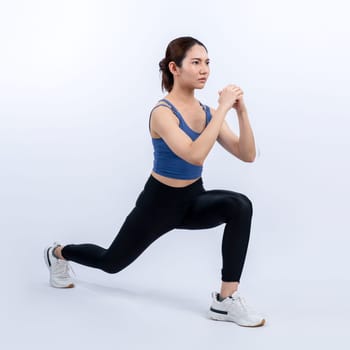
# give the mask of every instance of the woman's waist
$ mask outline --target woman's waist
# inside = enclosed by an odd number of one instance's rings
[[[151,173],[152,178],[153,177],[164,185],[176,188],[183,188],[193,184],[194,183],[200,179],[202,177],[198,177],[193,179],[181,179],[168,177],[157,173],[153,170]]]

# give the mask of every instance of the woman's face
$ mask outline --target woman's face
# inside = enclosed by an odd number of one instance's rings
[[[174,78],[181,86],[190,88],[199,89],[203,88],[209,76],[210,71],[209,66],[209,60],[208,55],[206,50],[203,46],[196,44],[189,49],[186,54],[182,62],[182,67],[177,67],[176,72],[174,75]]]

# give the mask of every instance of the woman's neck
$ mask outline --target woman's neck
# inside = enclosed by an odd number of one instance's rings
[[[197,101],[196,100],[194,93],[194,89],[185,89],[174,86],[170,93],[165,97],[168,98],[174,101],[177,101],[182,103],[183,104],[192,104]]]

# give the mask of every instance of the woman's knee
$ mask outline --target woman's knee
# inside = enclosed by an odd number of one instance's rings
[[[100,268],[105,272],[111,274],[115,274],[121,271],[123,269],[118,266],[108,265],[104,265]]]
[[[108,259],[105,257],[101,260],[100,265],[100,269],[107,273],[111,274],[115,274],[121,271],[125,266],[115,259]]]
[[[241,199],[243,208],[245,208],[242,210],[245,210],[251,217],[253,213],[253,206],[252,202],[246,195],[242,194],[240,194]]]
[[[227,210],[229,214],[230,218],[238,216],[240,217],[244,217],[251,218],[253,213],[253,206],[251,201],[246,195],[240,194],[235,194],[229,197],[228,197],[226,202]]]

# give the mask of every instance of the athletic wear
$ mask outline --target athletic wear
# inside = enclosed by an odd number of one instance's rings
[[[203,167],[192,164],[177,156],[169,147],[162,138],[152,138],[152,141],[154,149],[154,154],[153,171],[156,173],[167,177],[179,179],[195,179],[201,176]],[[155,107],[164,106],[170,108],[179,121],[179,126],[194,142],[202,133],[197,133],[188,126],[179,112],[171,102],[165,99],[162,99],[160,104]],[[206,115],[206,125],[208,124],[211,118],[210,108],[201,104],[202,107]]]
[[[69,271],[71,268],[68,262],[62,259],[58,259],[53,255],[53,251],[59,244],[55,242],[53,246],[47,247],[44,251],[44,259],[50,273],[50,282],[51,286],[58,288],[73,288],[74,284],[69,274]]]
[[[70,274],[68,260],[84,265],[100,269],[108,273],[116,273],[124,269],[142,254],[146,248],[163,235],[174,229],[206,229],[225,224],[222,241],[222,260],[221,279],[225,282],[239,282],[244,264],[250,236],[251,221],[253,210],[251,201],[244,195],[236,192],[224,190],[205,190],[201,178],[202,166],[193,165],[178,157],[161,138],[152,138],[154,149],[154,172],[170,178],[183,179],[198,179],[190,185],[178,188],[166,185],[150,175],[131,212],[126,218],[117,235],[107,250],[94,244],[70,244],[63,247],[61,253],[66,260],[58,259],[52,254],[57,243],[45,250],[45,260],[50,272],[50,284],[54,287],[65,288],[74,287]],[[244,299],[237,292],[221,301],[218,293],[212,292],[213,301],[208,315],[211,319],[234,322],[242,326],[253,327],[262,326],[265,322],[264,318],[248,307]],[[176,108],[167,99],[162,99],[160,104],[155,107],[164,106],[171,109],[178,119],[180,128],[194,141],[201,135],[190,128]],[[211,116],[209,107],[201,105],[206,114],[206,125],[210,122]]]
[[[181,229],[208,229],[225,223],[222,244],[222,280],[227,282],[240,280],[249,240],[252,214],[252,203],[245,195],[231,191],[223,190],[214,190],[206,191],[203,186],[202,178],[187,186],[178,188],[163,184],[151,175],[145,185],[143,190],[136,200],[135,206],[127,217],[118,234],[108,249],[103,248],[93,244],[72,244],[64,246],[61,252],[64,258],[84,265],[100,269],[109,273],[117,273],[129,265],[153,242],[164,234],[176,228]]]
[[[265,320],[262,316],[258,314],[251,308],[247,304],[244,298],[237,291],[222,301],[219,301],[219,294],[215,292],[212,293],[212,304],[208,313],[208,317],[214,320],[227,321],[234,322],[241,326],[252,327],[256,327],[265,325]]]

